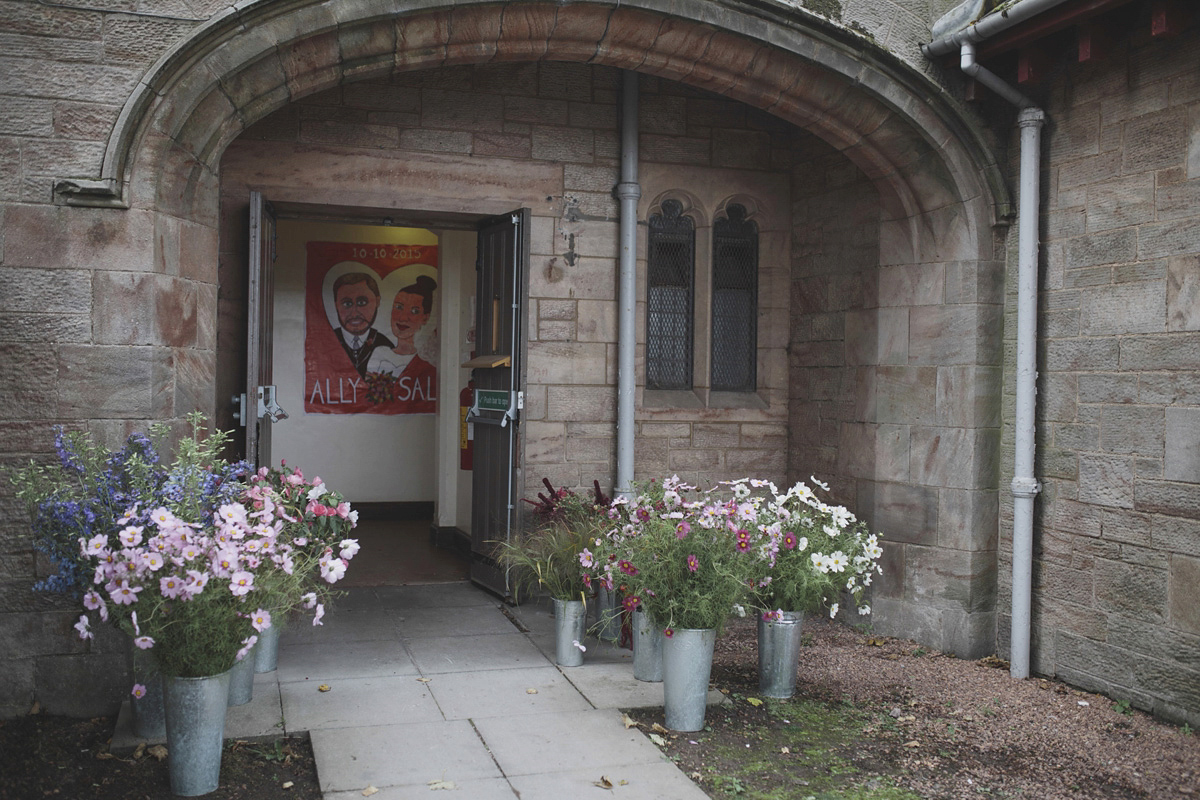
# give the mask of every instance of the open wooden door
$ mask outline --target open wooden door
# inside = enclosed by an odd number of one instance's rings
[[[506,575],[493,559],[497,543],[509,541],[516,519],[516,506],[520,483],[517,434],[523,402],[522,388],[525,278],[529,255],[529,209],[523,209],[482,221],[478,229],[478,246],[476,304],[476,357],[463,365],[472,368],[476,391],[468,419],[474,425],[474,451],[470,580],[504,597],[511,593]]]
[[[276,400],[272,372],[274,285],[274,263],[276,256],[276,216],[269,202],[256,190],[250,193],[247,381],[246,392],[241,403],[241,420],[245,425],[246,460],[256,466],[271,466],[271,424],[288,417]]]

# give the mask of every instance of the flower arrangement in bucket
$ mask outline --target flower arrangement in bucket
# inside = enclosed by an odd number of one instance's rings
[[[565,488],[555,489],[548,479],[543,479],[549,494],[539,494],[535,509],[535,525],[512,542],[501,543],[498,553],[498,563],[510,570],[516,597],[527,596],[541,590],[550,596],[554,602],[556,624],[556,662],[562,666],[578,666],[582,664],[586,626],[586,599],[590,591],[588,576],[579,569],[579,554],[596,530],[607,525],[606,511],[610,501],[596,484],[590,499]]]
[[[132,636],[135,647],[152,655],[157,668],[167,679],[167,725],[173,792],[192,796],[217,788],[224,717],[224,696],[218,714],[214,698],[228,689],[228,670],[251,649],[275,618],[303,604],[314,611],[314,624],[319,624],[328,585],[340,578],[358,546],[354,540],[330,541],[356,523],[350,507],[317,479],[306,485],[298,471],[260,471],[252,485],[246,485],[247,464],[229,464],[221,456],[229,435],[217,430],[207,435],[202,415],[189,416],[190,434],[179,441],[173,463],[163,464],[158,453],[170,434],[166,425],[153,426],[149,437],[134,433],[120,451],[110,454],[81,432],[57,433],[58,465],[28,467],[13,474],[19,496],[31,503],[36,545],[57,563],[58,573],[38,585],[79,596],[86,611],[75,626],[81,638],[91,639],[93,619],[112,623]],[[211,730],[198,738],[178,728],[195,724],[208,702]],[[191,693],[185,710],[172,715],[173,693]],[[294,490],[278,491],[270,479],[275,474]],[[337,522],[314,524],[315,517],[337,517]],[[144,695],[146,686],[134,684],[134,697]]]
[[[882,570],[878,562],[883,553],[876,536],[844,506],[826,504],[806,483],[798,482],[783,494],[771,483],[749,480],[731,482],[735,497],[756,510],[753,538],[755,558],[755,581],[750,600],[758,613],[760,690],[767,696],[785,698],[793,695],[803,615],[827,609],[831,618],[838,616],[841,597],[848,597],[856,606],[860,615],[870,614],[870,607],[861,601],[867,588]],[[811,477],[813,485],[827,493],[829,486]],[[767,490],[755,496],[753,489]]]
[[[604,536],[598,537],[580,554],[589,579],[623,586],[627,608],[641,607],[665,630],[664,673],[669,728],[694,731],[703,726],[704,700],[714,639],[732,613],[744,613],[744,605],[758,605],[767,619],[783,616],[782,604],[799,604],[790,610],[808,611],[827,606],[835,616],[843,587],[859,601],[881,554],[876,542],[846,509],[819,502],[810,488],[800,483],[781,495],[772,483],[751,478],[726,482],[704,493],[674,477],[640,486],[636,497],[613,503],[614,527]],[[673,660],[698,671],[676,704],[682,709],[672,714]]]

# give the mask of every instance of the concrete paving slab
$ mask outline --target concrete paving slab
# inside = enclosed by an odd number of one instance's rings
[[[226,715],[225,738],[249,741],[271,741],[284,735],[282,705],[279,684],[274,673],[255,674],[251,702],[242,705],[229,707]]]
[[[605,709],[479,719],[473,723],[506,776],[528,775],[577,769],[586,771],[605,770],[612,767],[659,763],[662,757],[657,747],[636,728],[625,729],[618,711]]]
[[[661,707],[664,701],[663,684],[638,681],[633,677],[631,664],[613,663],[589,664],[586,660],[583,668],[564,670],[563,674],[596,708],[619,709]],[[710,690],[707,699],[708,705],[718,705],[729,701],[717,690]]]
[[[394,612],[381,609],[349,611],[326,615],[321,625],[312,626],[310,618],[304,618],[284,628],[280,636],[280,646],[311,643],[340,643],[376,640],[396,640],[397,636],[394,627]]]
[[[503,779],[502,774],[470,722],[457,720],[354,728],[339,730],[314,730],[311,735],[321,790],[325,792],[361,791],[370,785],[380,788],[395,786],[420,787],[427,797],[429,780],[448,780],[457,784],[480,779]]]
[[[290,732],[351,728],[442,720],[442,715],[426,686],[410,676],[396,677],[344,679],[328,683],[330,691],[319,692],[320,681],[289,682],[280,684],[283,711],[286,729]]]
[[[479,719],[496,716],[513,716],[561,711],[580,711],[592,708],[587,701],[553,666],[545,666],[514,670],[494,670],[460,673],[449,673],[433,676],[427,685],[447,719]]]
[[[502,779],[472,780],[454,782],[452,798],[462,798],[466,800],[514,800],[517,796],[507,780]],[[396,786],[380,788],[378,793],[372,794],[372,800],[426,800],[437,795],[430,795],[431,787],[428,783],[412,786]],[[323,794],[324,800],[362,800],[362,791],[354,790],[346,792],[327,792]]]
[[[401,638],[422,638],[484,634],[510,634],[518,631],[509,618],[502,613],[498,602],[491,607],[414,608],[397,615],[395,625]]]
[[[424,675],[431,675],[453,672],[463,672],[545,666],[547,661],[540,651],[521,633],[515,631],[511,633],[467,636],[436,637],[407,640],[406,644],[413,659]]]
[[[374,591],[377,599],[377,608],[442,608],[487,605],[495,605],[500,602],[498,598],[468,582],[459,582],[416,586],[376,587]]]
[[[613,797],[631,800],[707,800],[708,795],[691,781],[671,762],[610,767],[603,770],[589,769],[510,777],[510,782],[522,800],[558,800],[575,797]],[[613,784],[611,790],[602,793],[596,785],[604,776]]]
[[[279,651],[277,671],[279,681],[316,680],[321,682],[349,678],[382,677],[419,674],[402,642],[387,640],[340,642],[320,642],[282,646]]]
[[[356,587],[339,590],[342,593],[325,606],[328,613],[339,613],[345,611],[374,609],[380,607],[379,599],[374,588],[364,587]]]

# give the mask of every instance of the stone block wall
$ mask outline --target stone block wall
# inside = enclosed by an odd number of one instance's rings
[[[1095,65],[1060,63],[1039,96],[1049,116],[1044,153],[1039,368],[1037,419],[1038,475],[1045,487],[1036,505],[1033,668],[1195,726],[1200,716],[1200,405],[1200,84],[1195,67],[1200,35],[1195,26],[1173,41],[1150,40],[1148,19],[1141,19],[1118,49]],[[1011,502],[1006,491],[1001,503],[1002,539],[1000,647],[1006,651],[1009,633]],[[1012,378],[1005,381],[1004,477],[1012,475]],[[1006,332],[1015,320],[1015,233],[1010,242]],[[1015,333],[1006,335],[1006,367],[1015,359]]]
[[[923,256],[902,236],[889,238],[888,210],[875,184],[832,149],[816,143],[808,151],[815,156],[793,166],[795,237],[790,347],[789,479],[807,479],[811,474],[830,483],[833,494],[883,536],[884,572],[872,595],[872,622],[879,631],[908,636],[969,658],[991,652],[995,623],[999,421],[1001,264],[943,253],[955,236],[936,237]]]
[[[496,213],[522,205],[532,207],[524,461],[526,496],[534,496],[546,476],[556,485],[587,489],[594,479],[611,489],[615,467],[618,206],[612,191],[618,180],[618,71],[602,67],[548,62],[454,67],[398,75],[391,80],[356,83],[293,103],[260,121],[231,146],[222,164],[222,273],[219,340],[224,374],[234,378],[244,345],[244,198],[251,185],[278,199],[336,201],[350,205],[391,206]],[[696,391],[686,397],[647,402],[642,391],[644,345],[637,349],[637,480],[677,473],[706,487],[736,474],[784,481],[787,437],[786,341],[792,214],[785,168],[813,140],[785,123],[734,102],[653,77],[641,79],[642,221],[658,195],[677,189],[690,193],[697,201],[697,304],[706,293],[704,269],[712,217],[722,202],[737,198],[754,206],[760,233],[759,392],[743,398],[710,397],[704,370],[697,369]],[[638,331],[644,331],[645,262],[639,261]],[[707,326],[697,325],[698,365],[707,354]],[[336,172],[350,154],[373,167]],[[432,160],[429,176],[411,173],[411,162]],[[644,225],[638,253],[645,253]]]

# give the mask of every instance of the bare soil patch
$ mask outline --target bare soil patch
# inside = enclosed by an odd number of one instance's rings
[[[36,800],[42,798],[62,798],[66,800],[164,800],[175,797],[170,790],[167,760],[161,760],[145,750],[131,758],[116,758],[107,751],[116,720],[112,716],[81,720],[38,714],[0,721],[0,800]],[[289,738],[266,744],[228,743],[222,755],[220,787],[204,797],[214,800],[321,799],[311,747],[306,739]]]
[[[757,694],[757,644],[754,620],[736,620],[717,643],[712,682],[731,697],[730,705],[709,711],[709,731],[665,736],[667,753],[714,798],[872,798],[888,800],[997,797],[1056,798],[1183,798],[1200,796],[1200,736],[1167,724],[1096,694],[1079,691],[1053,680],[1012,680],[1004,663],[991,659],[971,662],[923,649],[911,641],[872,636],[820,619],[806,619],[796,698],[786,702],[766,700]],[[647,726],[662,722],[661,714],[633,715]]]

